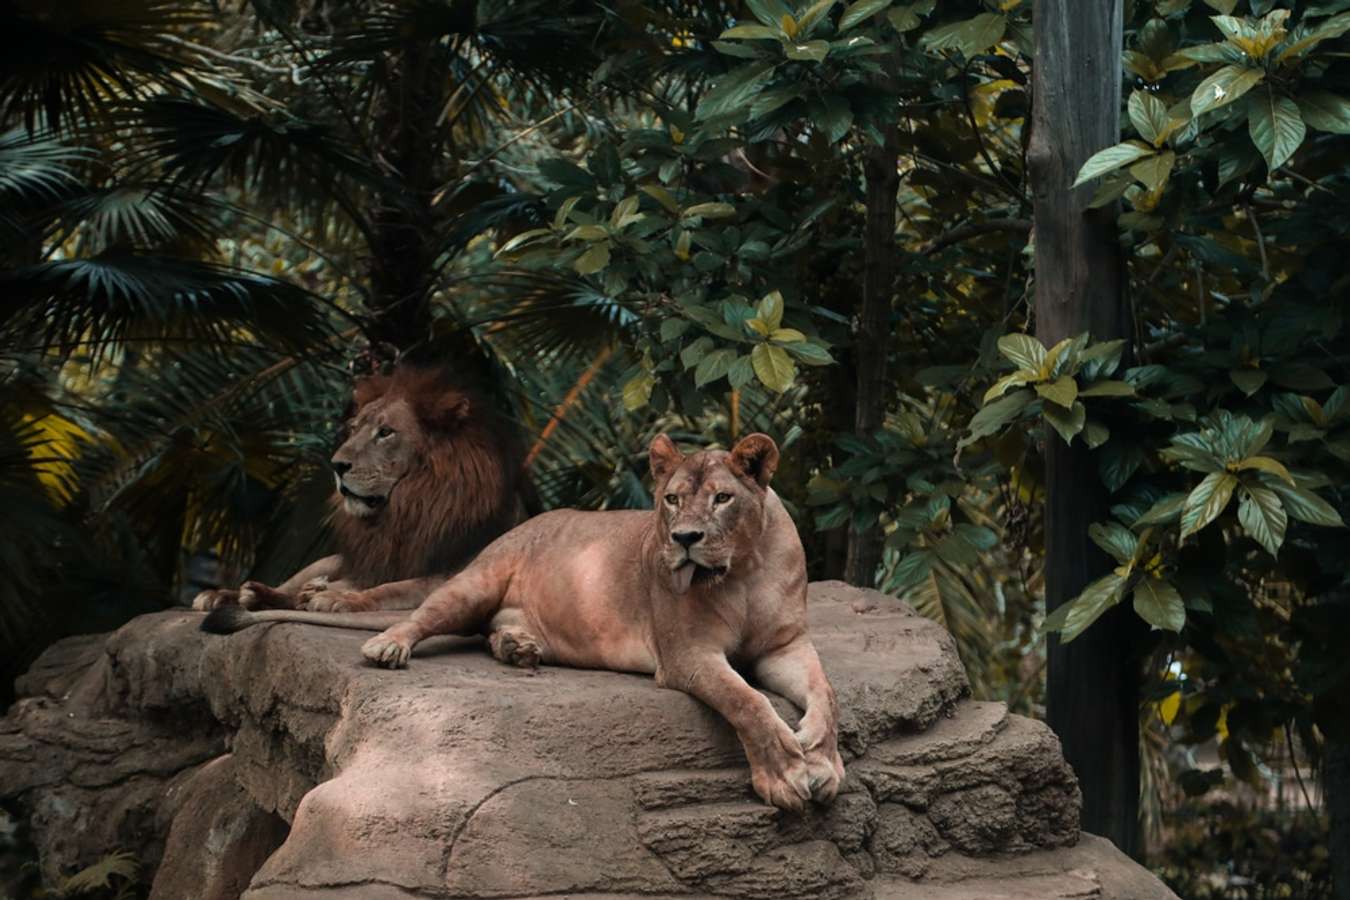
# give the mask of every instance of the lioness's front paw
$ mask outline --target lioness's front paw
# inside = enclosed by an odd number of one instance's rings
[[[412,652],[412,642],[394,633],[395,629],[390,629],[370,639],[362,646],[362,653],[364,657],[377,665],[387,668],[405,668]]]
[[[353,612],[368,611],[374,608],[372,604],[364,598],[360,591],[326,590],[310,596],[307,607],[312,611],[325,612]]]
[[[804,810],[806,801],[811,798],[811,776],[804,754],[791,731],[784,724],[780,733],[773,735],[751,762],[752,787],[762,800],[778,808],[800,812]]]
[[[845,777],[845,771],[841,757],[835,749],[828,750],[818,749],[805,752],[805,759],[808,775],[808,785],[812,800],[821,803],[829,803],[835,798]]]
[[[220,607],[239,604],[239,591],[232,589],[210,589],[199,592],[193,600],[192,608],[197,611],[210,611]]]

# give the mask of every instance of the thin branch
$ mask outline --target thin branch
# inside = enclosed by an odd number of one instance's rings
[[[991,233],[1002,232],[1029,234],[1032,228],[1032,221],[1025,219],[997,219],[978,223],[974,223],[953,229],[921,246],[919,252],[925,255],[932,255],[954,244],[976,237]]]
[[[1257,218],[1252,209],[1250,202],[1245,202],[1244,208],[1253,228],[1260,258],[1264,283],[1269,284],[1270,280],[1269,266],[1264,239]]]

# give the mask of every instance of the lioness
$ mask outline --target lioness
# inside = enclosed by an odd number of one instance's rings
[[[257,581],[247,581],[239,588],[202,591],[192,606],[202,611],[236,603],[248,608],[307,608],[319,611],[354,611],[414,608],[478,551],[523,519],[521,457],[513,431],[477,397],[455,384],[443,370],[403,365],[387,376],[379,375],[358,380],[341,432],[341,444],[331,460],[335,481],[332,514],[339,552],[310,564],[275,588]]]
[[[800,538],[783,504],[768,486],[778,462],[778,448],[768,436],[754,433],[738,442],[730,452],[710,450],[684,456],[664,434],[650,446],[650,465],[655,485],[656,511],[553,511],[529,520],[489,545],[469,566],[433,592],[415,612],[364,643],[363,655],[383,667],[405,667],[416,644],[430,636],[487,634],[494,657],[523,667],[545,663],[655,674],[658,684],[690,693],[718,711],[734,726],[750,762],[753,788],[763,800],[780,808],[800,810],[808,798],[826,802],[835,796],[844,773],[836,742],[837,702],[806,632],[806,565]],[[389,616],[331,616],[282,611],[255,613],[223,608],[203,622],[205,630],[233,631],[258,621],[305,621],[359,628],[384,627]],[[794,734],[765,697],[747,684],[732,664],[748,668],[763,686],[780,694],[805,711]]]

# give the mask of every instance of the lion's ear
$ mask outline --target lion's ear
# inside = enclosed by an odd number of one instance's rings
[[[661,433],[652,440],[649,450],[649,460],[651,472],[655,481],[658,485],[685,460],[683,455],[668,436]]]
[[[419,405],[419,414],[424,423],[430,427],[444,429],[451,428],[470,417],[472,410],[472,400],[467,396],[457,391],[451,390],[428,399]]]
[[[779,461],[779,452],[774,440],[760,432],[743,437],[731,450],[730,461],[734,467],[752,478],[762,487],[767,487],[775,472]]]

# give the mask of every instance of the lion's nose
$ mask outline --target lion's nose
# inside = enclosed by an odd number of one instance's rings
[[[701,531],[672,532],[672,539],[687,549],[690,548],[704,538],[705,534]]]
[[[350,470],[352,466],[350,463],[336,460],[332,460],[332,466],[339,477],[343,476]]]

